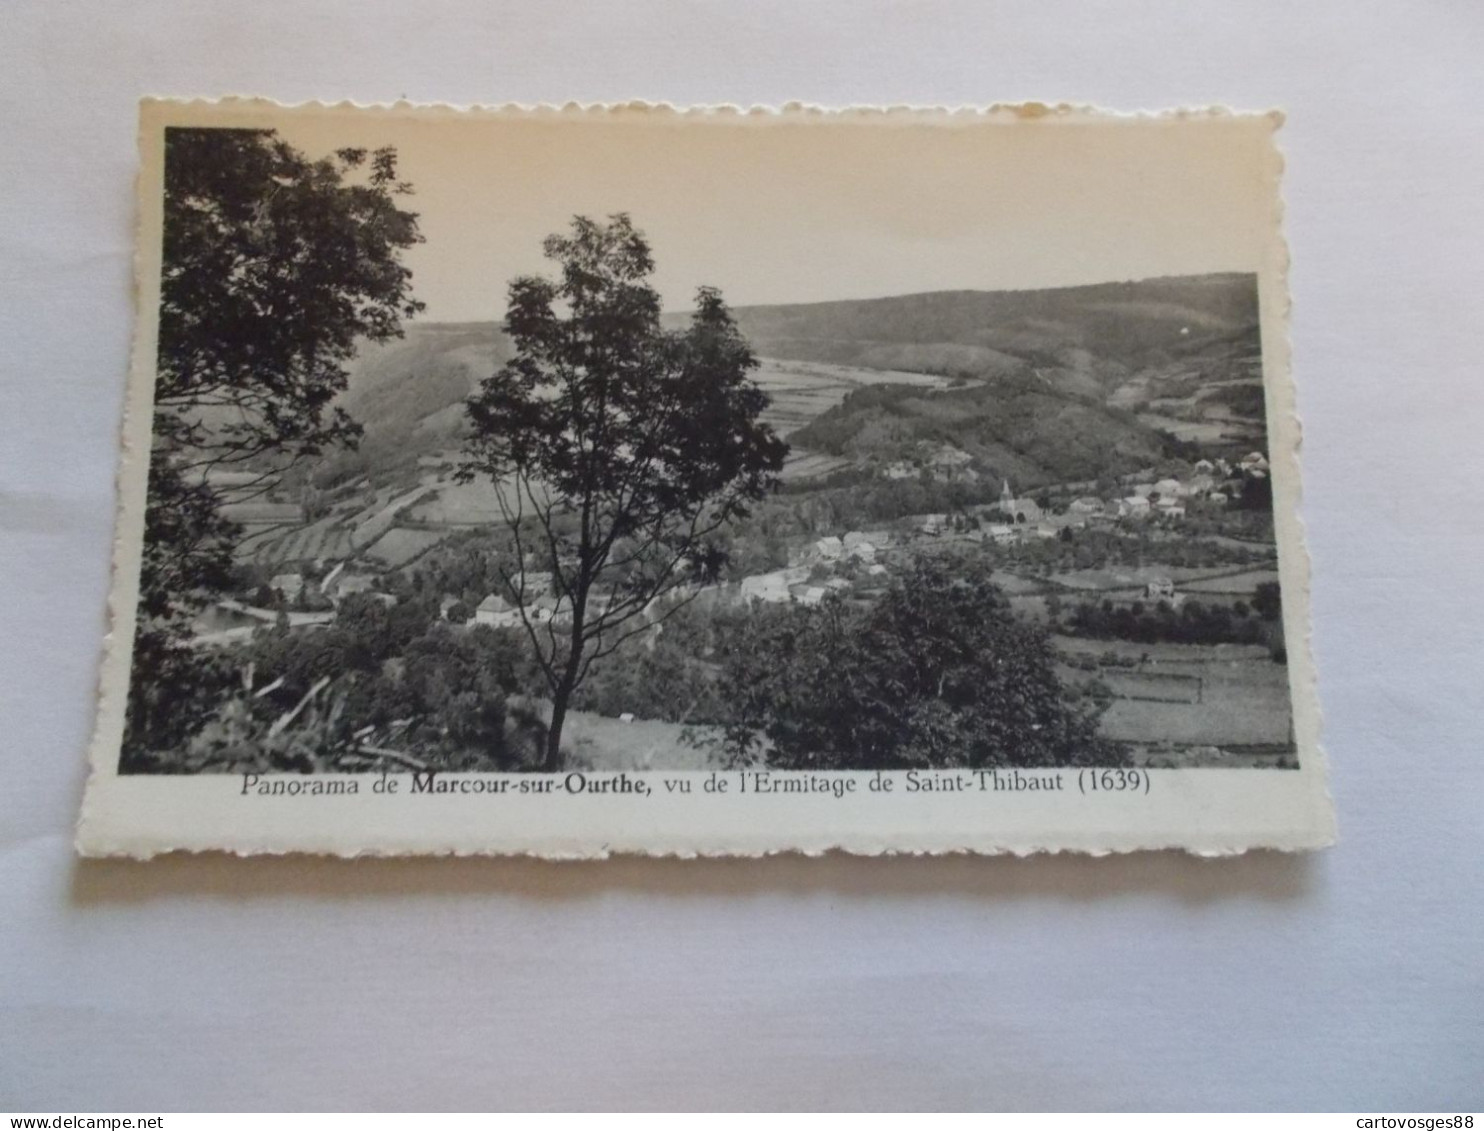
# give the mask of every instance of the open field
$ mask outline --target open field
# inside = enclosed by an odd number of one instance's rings
[[[1288,666],[1273,662],[1263,646],[1146,644],[1056,637],[1057,648],[1065,655],[1098,656],[1109,654],[1140,661],[1136,667],[1105,667],[1097,674],[1117,697],[1102,718],[1102,731],[1107,737],[1136,746],[1142,759],[1186,766],[1194,758],[1202,764],[1241,764],[1241,759],[1276,759],[1292,749]]]
[[[849,392],[868,385],[895,384],[913,385],[929,389],[945,388],[948,384],[947,378],[907,371],[867,369],[831,364],[762,358],[752,376],[772,400],[762,419],[784,436],[808,423],[829,409],[841,403]]]
[[[711,750],[699,748],[683,741],[684,724],[638,719],[629,723],[589,712],[573,711],[567,715],[563,736],[563,746],[571,751],[569,768],[608,771],[633,770],[705,770],[722,768]]]
[[[395,496],[367,517],[356,523],[352,533],[352,541],[357,548],[364,549],[376,542],[393,526],[402,511],[408,509],[435,489],[435,482],[424,481],[416,487]]]
[[[392,568],[399,568],[416,558],[447,537],[449,532],[445,530],[418,530],[395,527],[388,531],[364,552],[367,557],[377,560]]]
[[[999,587],[1009,596],[1035,595],[1043,593],[1049,588],[1044,581],[1010,572],[997,570],[992,575],[993,583]]]
[[[1182,441],[1213,445],[1218,444],[1251,440],[1262,436],[1261,428],[1240,421],[1224,420],[1185,420],[1150,412],[1140,412],[1137,416],[1141,422],[1169,433]]]
[[[1218,593],[1251,593],[1261,581],[1277,580],[1277,571],[1270,568],[1237,567],[1197,568],[1151,564],[1139,566],[1118,566],[1054,573],[1049,580],[1062,587],[1090,592],[1110,592],[1141,591],[1152,581],[1171,580],[1182,591]]]
[[[495,487],[486,480],[457,484],[440,471],[426,472],[414,487],[383,486],[365,492],[359,499],[338,502],[331,514],[310,524],[301,526],[299,507],[273,504],[252,504],[272,508],[271,515],[281,515],[272,523],[265,508],[263,522],[251,527],[238,547],[237,558],[267,564],[317,559],[336,560],[366,555],[394,568],[403,565],[458,528],[496,523],[502,519]],[[513,488],[506,485],[507,498],[514,504]]]
[[[501,512],[495,486],[486,477],[466,483],[457,483],[449,479],[433,480],[433,489],[408,511],[407,517],[410,521],[426,525],[457,527],[489,524],[501,521]],[[507,504],[513,507],[516,501],[513,485],[505,484],[500,488],[505,494]]]
[[[1255,591],[1258,585],[1264,583],[1279,583],[1279,571],[1270,568],[1253,570],[1217,577],[1210,577],[1192,580],[1181,585],[1183,589],[1192,593],[1231,594],[1249,594]]]
[[[245,525],[273,525],[297,522],[301,517],[301,507],[292,503],[276,503],[263,500],[253,500],[244,502],[228,502],[221,507],[221,514],[231,521]]]

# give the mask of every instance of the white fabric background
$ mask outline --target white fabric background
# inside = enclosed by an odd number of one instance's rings
[[[1484,8],[1472,0],[1395,3],[862,3],[534,4],[80,3],[10,0],[0,36],[0,366],[0,1107],[41,1110],[706,1105],[1445,1109],[1484,1106],[1481,669],[1480,336],[1484,280]],[[1306,431],[1304,512],[1314,563],[1315,646],[1343,843],[1318,857],[1201,861],[1170,854],[1104,859],[540,863],[187,859],[78,865],[68,845],[83,774],[108,576],[114,466],[128,344],[135,98],[143,93],[468,101],[605,100],[955,104],[1033,98],[1140,108],[1213,103],[1285,108],[1296,374]]]

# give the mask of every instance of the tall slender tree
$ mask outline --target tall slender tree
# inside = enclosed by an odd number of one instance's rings
[[[567,233],[548,236],[543,251],[561,269],[558,278],[522,277],[511,282],[504,329],[514,343],[514,358],[481,385],[467,405],[472,430],[465,474],[490,476],[516,550],[502,573],[549,690],[552,706],[543,767],[552,772],[562,765],[561,739],[569,702],[593,664],[686,603],[723,568],[726,556],[714,537],[775,486],[788,448],[760,418],[769,400],[750,375],[757,362],[716,289],[701,287],[688,326],[671,332],[662,328],[660,296],[648,281],[654,267],[649,245],[626,214],[615,214],[604,224],[578,215]],[[541,603],[530,576],[550,571],[560,604]]]
[[[401,253],[421,240],[416,214],[399,206],[412,189],[398,178],[395,150],[345,149],[313,161],[268,129],[171,128],[165,140],[162,260],[153,432],[132,679],[123,758],[125,770],[151,766],[150,753],[177,744],[210,708],[211,691],[188,644],[189,622],[229,581],[233,550],[241,531],[222,513],[221,470],[233,470],[233,498],[268,490],[291,464],[333,445],[355,445],[361,428],[334,402],[347,384],[347,364],[361,340],[381,341],[401,334],[401,321],[420,312]]]

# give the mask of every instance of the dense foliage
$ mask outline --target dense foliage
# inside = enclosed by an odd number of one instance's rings
[[[1217,644],[1222,643],[1259,644],[1273,648],[1276,659],[1281,648],[1280,610],[1276,600],[1276,583],[1261,584],[1251,606],[1241,600],[1231,603],[1186,599],[1177,607],[1168,601],[1119,603],[1109,600],[1085,600],[1072,605],[1058,621],[1058,628],[1072,635],[1146,643]]]
[[[793,769],[1116,764],[1122,757],[1117,747],[1099,738],[1093,705],[1074,701],[1055,673],[1053,650],[1041,629],[1016,617],[986,570],[954,571],[923,558],[875,603],[865,608],[833,598],[813,607],[787,605],[761,611],[726,649],[720,699],[731,712],[726,741],[734,761],[763,755],[769,765]]]
[[[515,769],[539,760],[541,727],[525,707],[521,692],[533,686],[535,673],[519,635],[478,625],[465,631],[437,621],[434,608],[412,601],[390,606],[368,594],[346,598],[333,625],[312,632],[265,628],[236,654],[204,654],[218,687],[209,722],[199,726],[173,750],[141,752],[138,770],[227,769],[237,772],[336,770],[420,766],[438,769]],[[377,743],[393,743],[388,763]]]
[[[188,645],[189,622],[213,597],[227,590],[238,529],[223,517],[215,474],[228,469],[262,491],[293,461],[357,439],[360,427],[333,403],[346,386],[346,365],[359,339],[382,340],[400,334],[401,322],[419,311],[400,253],[420,240],[416,215],[397,206],[410,187],[397,179],[395,151],[343,149],[330,158],[311,160],[267,130],[171,128],[165,143],[163,239],[153,434],[131,689],[121,766],[126,770],[154,764],[150,751],[174,747],[208,716],[220,686],[202,676]]]
[[[993,480],[1007,475],[1021,482],[1073,481],[1096,478],[1100,473],[1129,474],[1167,456],[1164,437],[1125,412],[1096,400],[1049,389],[1031,371],[988,383],[928,394],[912,386],[878,385],[857,389],[790,437],[803,448],[865,459],[890,460],[911,454],[920,442],[949,443],[977,459]]]

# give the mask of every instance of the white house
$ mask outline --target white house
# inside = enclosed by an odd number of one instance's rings
[[[1153,492],[1158,494],[1161,500],[1179,498],[1185,496],[1186,490],[1179,480],[1172,478],[1164,478],[1154,484]]]
[[[970,463],[972,458],[968,453],[949,444],[943,444],[932,454],[930,462],[935,465],[940,465],[946,467],[961,467]]]
[[[807,578],[809,571],[807,567],[793,567],[764,574],[754,575],[742,579],[740,586],[740,595],[743,600],[757,600],[776,603],[787,602],[790,598],[790,586],[803,581]]]
[[[1169,578],[1154,578],[1147,583],[1145,593],[1147,598],[1153,600],[1168,600],[1173,601],[1176,597],[1176,591],[1174,583]]]
[[[1150,514],[1150,505],[1147,497],[1135,494],[1119,500],[1118,513],[1120,517],[1144,518]]]
[[[528,612],[532,620],[538,623],[550,623],[558,626],[572,623],[573,615],[571,604],[565,596],[559,598],[546,594],[528,604]]]
[[[838,561],[844,552],[844,545],[841,538],[834,536],[830,536],[817,540],[811,547],[814,558],[823,561]]]
[[[520,613],[517,608],[498,594],[491,594],[484,599],[475,610],[474,619],[476,623],[496,628],[518,627],[521,623]]]
[[[269,582],[269,588],[278,591],[288,601],[298,600],[304,589],[305,585],[303,576],[299,573],[286,573],[273,576]]]
[[[329,578],[321,585],[321,593],[337,604],[343,599],[354,594],[370,592],[375,588],[378,579],[375,575],[344,572],[343,563],[334,570]]]

